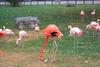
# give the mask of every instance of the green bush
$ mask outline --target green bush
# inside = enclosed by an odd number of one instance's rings
[[[25,0],[7,0],[5,1],[10,2],[10,5],[14,7],[19,6],[21,4],[19,3]]]

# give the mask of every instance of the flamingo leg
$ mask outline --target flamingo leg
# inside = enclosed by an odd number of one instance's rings
[[[81,16],[81,22],[83,22],[84,18],[84,16]]]
[[[76,36],[76,53],[78,56],[78,47],[79,41],[78,43],[78,38]]]
[[[53,60],[50,62],[54,63],[56,58],[56,55],[58,50],[58,46],[55,39],[53,39],[53,46],[52,57]]]
[[[78,39],[75,35],[74,37],[74,43],[75,55],[78,55]]]
[[[76,53],[76,37],[74,35],[74,43],[75,55]],[[73,52],[74,52],[74,51],[73,50]]]

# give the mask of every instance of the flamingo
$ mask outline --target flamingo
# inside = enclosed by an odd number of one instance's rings
[[[100,31],[98,29],[100,25],[98,25],[100,24],[94,21],[91,21],[93,22],[89,22],[91,23],[89,24],[85,27],[93,30]],[[93,31],[93,35],[94,37],[94,33]]]
[[[83,16],[85,15],[85,12],[82,10],[81,9],[80,15]]]
[[[2,37],[6,37],[7,36],[5,32],[1,31],[0,32],[0,39]],[[4,53],[1,49],[0,52],[0,57],[4,55]]]
[[[83,30],[82,30],[78,27],[73,27],[69,25],[68,27],[69,31],[69,35],[72,36],[74,36],[74,48],[75,48],[77,44],[77,49],[78,47],[78,41],[76,37],[82,37],[84,34]],[[76,53],[79,53],[77,51],[76,49]],[[75,46],[75,42],[76,40],[76,45]]]
[[[97,24],[98,22],[100,26],[100,19],[97,19]]]
[[[94,17],[96,13],[95,11],[97,10],[93,9],[93,11],[91,12],[92,18],[93,21],[94,19]]]
[[[56,43],[56,39],[61,38],[63,35],[60,31],[58,27],[54,24],[49,24],[43,31],[43,32],[45,35],[45,39],[44,43],[40,52],[40,60],[43,61],[44,60],[43,57],[44,49],[45,49],[48,42],[48,39],[51,37],[54,43],[56,48],[58,47]],[[55,53],[56,55],[56,51],[55,49]],[[54,60],[55,62],[55,58],[54,56]],[[47,60],[46,58],[45,62]]]
[[[22,38],[27,37],[28,33],[26,31],[22,30],[20,31],[19,32],[19,37],[16,41],[17,46],[19,44],[20,43],[18,42],[22,40]]]
[[[89,22],[91,23],[87,25],[86,28],[95,29],[97,25],[98,27],[99,25],[100,24],[94,21],[91,21],[93,22]]]
[[[35,31],[38,32],[40,30],[38,25],[36,23],[35,27]]]
[[[15,33],[10,29],[6,28],[5,27],[4,25],[2,29],[0,29],[0,31],[6,32],[5,33],[8,35],[13,34]]]
[[[97,13],[95,11],[97,10],[93,9],[93,12],[92,10],[91,15],[95,15]]]
[[[0,37],[6,37],[7,36],[5,32],[1,31],[0,32]]]
[[[83,22],[85,13],[82,9],[80,13],[81,19],[82,23]]]

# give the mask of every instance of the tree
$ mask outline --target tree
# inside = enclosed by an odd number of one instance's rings
[[[7,0],[5,1],[10,2],[10,5],[14,7],[19,6],[21,4],[19,3],[25,0]]]

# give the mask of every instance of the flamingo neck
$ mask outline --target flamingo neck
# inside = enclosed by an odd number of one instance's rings
[[[48,42],[49,37],[46,36],[46,38],[43,45],[41,50],[40,53],[40,60],[43,60],[43,56],[44,50],[45,49]]]
[[[23,37],[21,37],[19,37],[16,42],[17,45],[22,38]]]

